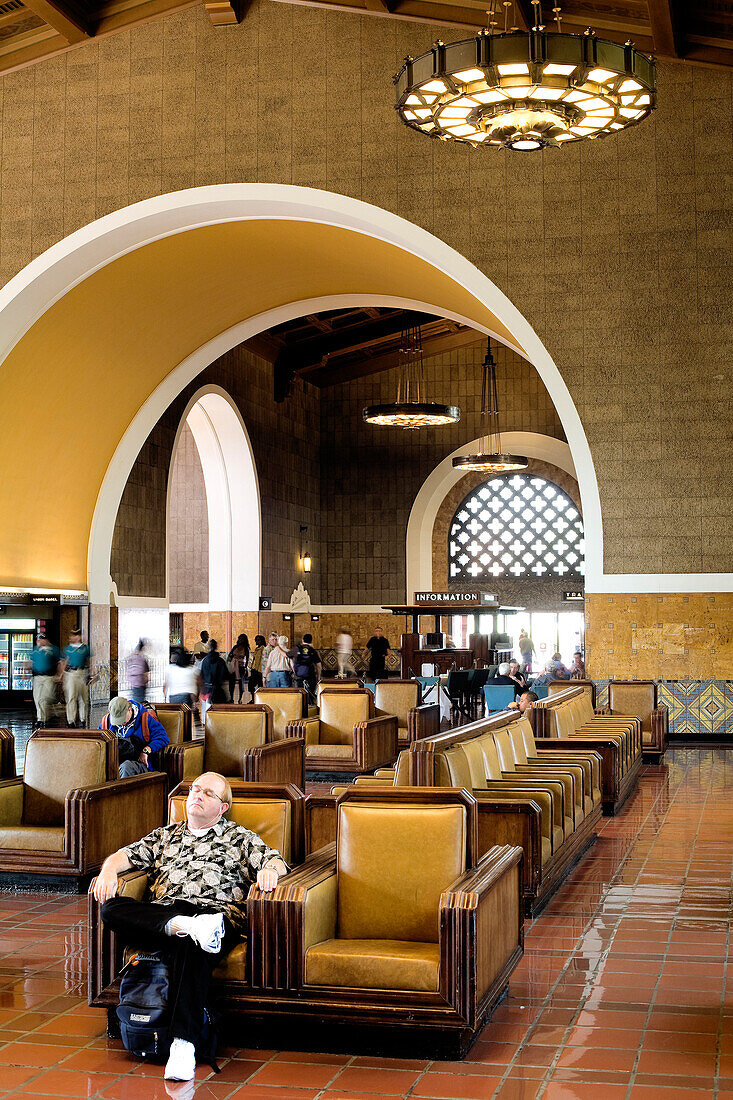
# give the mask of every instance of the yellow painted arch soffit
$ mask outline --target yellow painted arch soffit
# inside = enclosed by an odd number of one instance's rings
[[[516,339],[484,305],[449,276],[397,246],[348,229],[314,223],[276,219],[230,222],[193,229],[157,240],[111,262],[73,288],[43,314],[0,365],[3,398],[0,419],[7,454],[23,457],[12,477],[0,481],[0,509],[5,521],[0,586],[86,588],[87,547],[96,500],[109,462],[132,419],[162,380],[196,349],[246,319],[293,302],[331,295],[385,295],[433,303],[493,331],[501,339],[516,348]]]

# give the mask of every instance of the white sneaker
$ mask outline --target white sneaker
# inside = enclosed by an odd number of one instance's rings
[[[192,1043],[175,1037],[171,1044],[169,1056],[165,1069],[164,1076],[167,1080],[188,1081],[194,1078],[196,1065],[195,1058],[195,1048]]]
[[[194,916],[184,916],[176,918],[178,929],[176,934],[180,936],[187,935],[191,938],[207,953],[216,953],[220,950],[224,932],[223,915],[216,914],[202,914]]]

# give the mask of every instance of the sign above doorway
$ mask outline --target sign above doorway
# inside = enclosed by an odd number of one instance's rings
[[[414,595],[414,605],[427,605],[431,606],[440,605],[441,609],[492,606],[497,604],[498,598],[496,594],[476,592],[424,591],[416,591]]]

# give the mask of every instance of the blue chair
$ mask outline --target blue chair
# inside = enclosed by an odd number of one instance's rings
[[[484,686],[483,690],[486,703],[487,714],[505,710],[515,697],[515,692],[513,687],[509,685],[493,685],[489,683]]]
[[[538,701],[547,698],[549,689],[547,683],[534,685],[530,683],[528,690],[532,691],[537,695]]]

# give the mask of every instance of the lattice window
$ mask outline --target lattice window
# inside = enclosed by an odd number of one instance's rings
[[[572,500],[557,486],[545,479],[527,474],[515,474],[495,478],[478,487],[460,505],[451,524],[449,538],[449,580],[460,581],[523,576],[576,578],[584,575],[584,531],[581,515]]]

